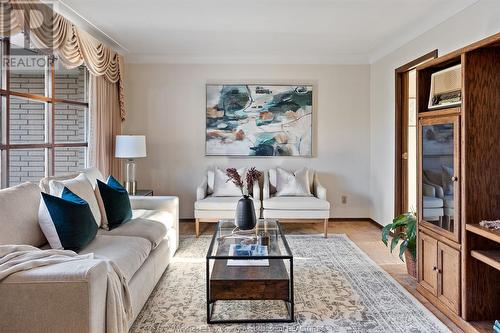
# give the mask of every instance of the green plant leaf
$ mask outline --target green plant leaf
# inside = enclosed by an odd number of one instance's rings
[[[392,253],[394,249],[402,238],[404,237],[404,233],[400,233],[396,235],[392,238],[390,249],[391,253]]]
[[[405,240],[401,243],[400,247],[399,256],[400,260],[404,261],[403,256],[403,255],[407,249],[408,243],[408,242],[409,241]]]
[[[387,247],[388,245],[388,237],[392,228],[392,224],[391,224],[384,226],[384,228],[382,230],[382,234],[381,238],[383,242]]]

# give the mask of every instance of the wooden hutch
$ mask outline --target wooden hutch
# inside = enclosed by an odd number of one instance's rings
[[[492,332],[494,320],[500,320],[500,232],[478,226],[481,220],[500,220],[500,33],[451,53],[417,66],[418,158],[418,240],[417,244],[418,258],[418,291],[466,332]],[[451,68],[455,69],[449,80],[459,80],[459,99],[440,107],[429,107],[432,74]]]

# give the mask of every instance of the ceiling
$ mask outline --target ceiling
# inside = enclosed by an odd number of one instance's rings
[[[472,4],[478,0],[246,0],[84,0],[61,0],[57,10],[74,22],[124,54],[129,62],[214,63],[370,63],[389,53]]]

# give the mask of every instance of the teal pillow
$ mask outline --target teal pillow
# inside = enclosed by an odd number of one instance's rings
[[[132,211],[128,193],[124,187],[113,177],[109,176],[106,183],[105,183],[97,179],[97,184],[104,208],[106,214],[108,230],[111,230],[126,222],[132,218]]]
[[[98,227],[88,203],[82,199],[65,187],[60,198],[42,192],[42,198],[41,205],[44,205],[40,218],[40,225],[52,248],[62,248],[77,251],[82,249],[94,239],[97,233]]]

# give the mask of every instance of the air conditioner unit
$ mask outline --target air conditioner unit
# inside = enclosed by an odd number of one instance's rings
[[[431,81],[430,94],[428,108],[431,109],[460,105],[462,100],[461,91],[461,64],[444,69],[431,75]]]

